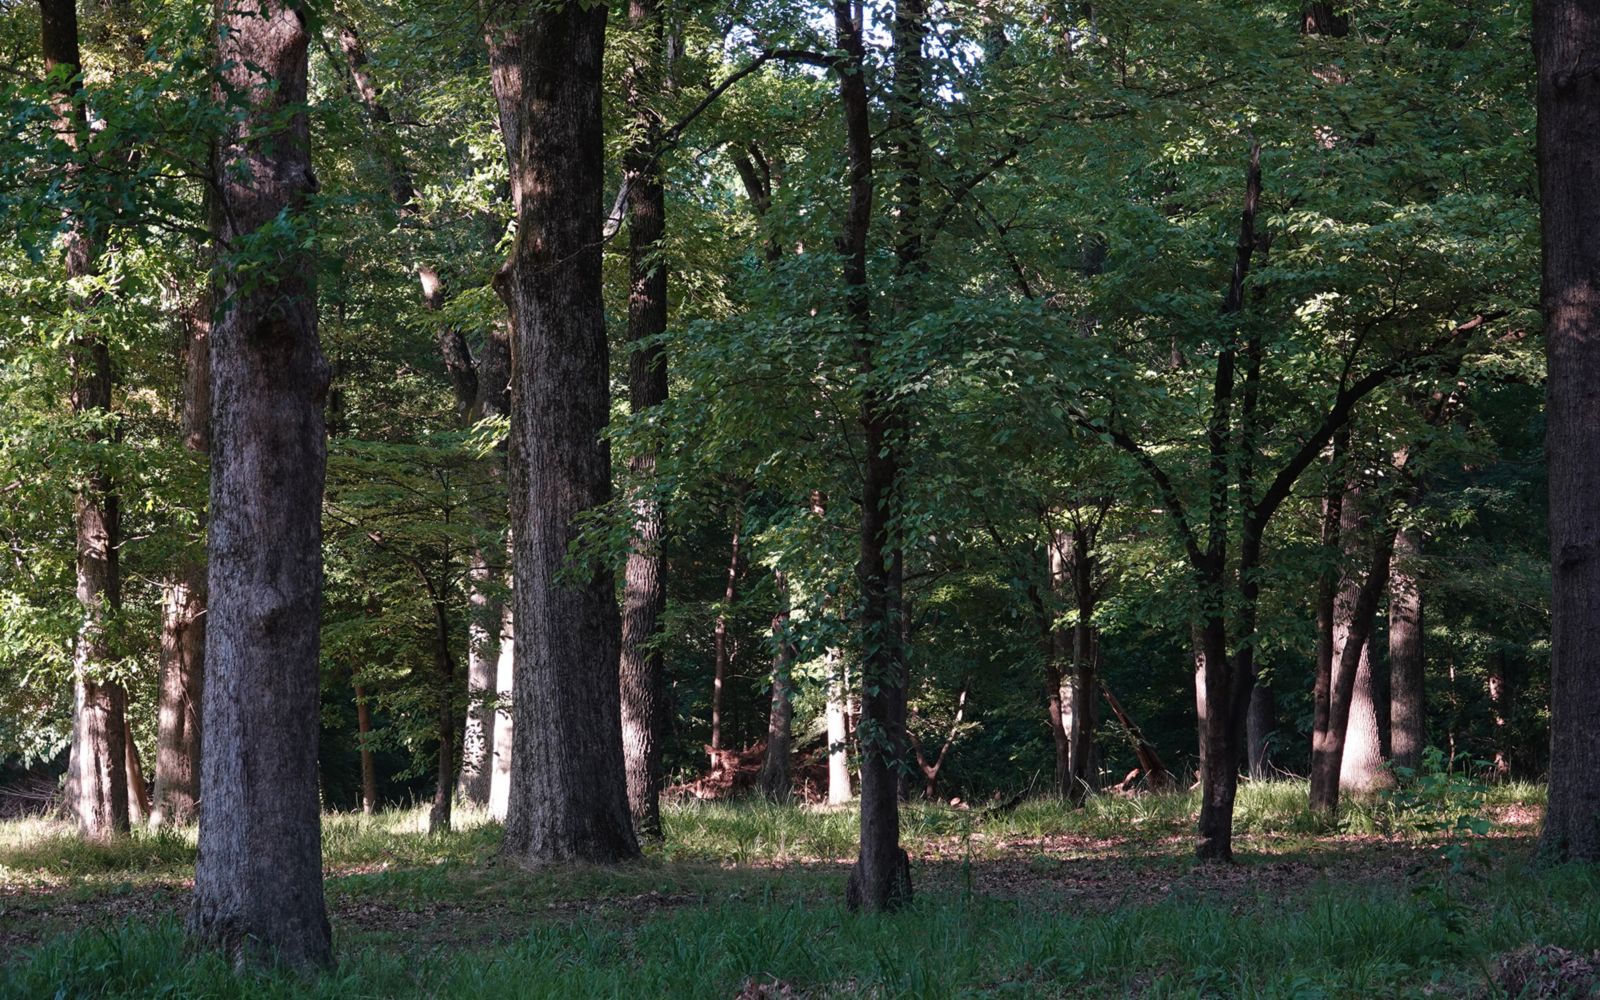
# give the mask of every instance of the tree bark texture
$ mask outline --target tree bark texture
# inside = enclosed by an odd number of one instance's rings
[[[1594,72],[1595,53],[1600,51],[1600,4],[1592,0],[1540,0],[1534,4],[1534,44],[1537,66],[1538,151],[1542,215],[1543,280],[1542,295],[1548,358],[1546,447],[1548,459],[1553,600],[1552,623],[1551,737],[1549,801],[1541,837],[1541,850],[1552,859],[1600,860],[1600,612],[1600,416],[1600,230],[1600,159],[1594,148],[1600,130],[1600,76]]]
[[[1422,553],[1422,533],[1416,528],[1401,528],[1396,532],[1390,581],[1388,623],[1389,627],[1388,645],[1391,677],[1390,706],[1391,732],[1391,759],[1396,767],[1419,768],[1427,741],[1425,686],[1424,604],[1417,563]]]
[[[825,708],[829,781],[828,786],[828,803],[834,805],[848,803],[853,797],[851,772],[849,768],[847,744],[849,732],[846,698],[847,681],[843,675],[844,665],[840,650],[831,648],[825,654],[828,684]]]
[[[206,567],[201,559],[188,559],[177,576],[163,587],[163,600],[158,703],[158,727],[151,825],[186,825],[198,818],[202,742],[200,720],[203,689],[206,616]],[[186,449],[201,455],[209,452],[211,295],[201,295],[189,315],[189,334],[185,355],[185,384],[181,431]]]
[[[629,27],[650,39],[629,63],[624,83],[633,138],[624,156],[624,178],[629,200],[629,288],[628,323],[630,412],[639,419],[665,404],[668,392],[666,355],[661,339],[668,321],[668,272],[661,255],[665,223],[665,195],[659,163],[663,124],[651,101],[661,92],[667,54],[665,25],[654,0],[629,0]],[[629,459],[636,492],[629,499],[634,518],[634,534],[625,569],[620,662],[622,725],[629,807],[640,835],[650,838],[660,837],[661,753],[666,724],[664,655],[658,644],[666,604],[665,517],[654,483],[658,455],[655,433],[648,433],[646,446]]]
[[[640,853],[626,799],[618,677],[620,625],[611,569],[592,559],[575,565],[568,558],[579,516],[610,501],[608,353],[601,290],[603,144],[601,93],[606,8],[564,3],[529,9],[496,8],[486,26],[492,76],[508,159],[517,234],[501,283],[512,308],[513,351],[510,487],[514,551],[515,677],[513,766],[503,851],[525,865],[623,860]]]
[[[326,458],[323,406],[330,373],[319,348],[312,259],[291,245],[254,264],[248,282],[234,263],[223,264],[223,311],[212,332],[211,359],[213,456],[210,494],[209,597],[203,712],[202,808],[193,905],[187,922],[191,935],[242,960],[319,967],[333,961],[323,893],[317,763],[320,683],[319,634],[322,599],[321,514]],[[237,248],[286,212],[292,220],[314,188],[306,112],[308,27],[303,10],[278,0],[262,0],[219,11],[219,101],[239,109],[215,148],[218,245]]]

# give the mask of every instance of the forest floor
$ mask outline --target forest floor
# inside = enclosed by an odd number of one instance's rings
[[[324,834],[328,901],[341,965],[314,981],[273,974],[236,977],[220,960],[183,949],[181,923],[192,879],[194,831],[143,833],[110,845],[85,844],[56,822],[39,819],[0,822],[0,997],[490,997],[1217,996],[1553,996],[1600,988],[1600,870],[1590,867],[1541,868],[1531,863],[1543,789],[1519,786],[1388,797],[1349,806],[1335,829],[1305,813],[1305,784],[1275,781],[1241,789],[1234,865],[1196,865],[1190,858],[1194,802],[1189,796],[1097,797],[1078,810],[1056,800],[1028,800],[1001,814],[921,804],[909,807],[904,825],[917,897],[911,910],[885,919],[851,915],[842,908],[843,880],[854,850],[857,817],[851,810],[687,802],[667,809],[665,840],[631,865],[529,872],[498,858],[499,826],[460,812],[455,832],[430,837],[422,810],[326,817]]]

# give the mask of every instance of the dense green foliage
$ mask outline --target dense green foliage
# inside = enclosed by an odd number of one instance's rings
[[[1313,583],[1332,557],[1318,544],[1318,503],[1328,480],[1358,481],[1425,533],[1430,739],[1454,752],[1536,776],[1542,768],[1547,618],[1542,485],[1535,211],[1524,4],[1389,0],[1355,6],[1348,37],[1302,35],[1297,4],[1138,0],[1090,5],[1017,2],[936,4],[925,134],[926,271],[896,271],[890,213],[874,216],[874,314],[890,363],[874,373],[909,413],[898,535],[905,545],[914,727],[941,741],[964,688],[969,698],[940,787],[972,796],[1042,784],[1052,765],[1034,595],[1052,626],[1071,626],[1077,610],[1049,586],[1046,545],[1074,517],[1096,518],[1101,673],[1174,768],[1194,758],[1189,621],[1207,600],[1185,567],[1174,499],[1196,519],[1212,503],[1206,434],[1218,359],[1248,339],[1262,352],[1255,439],[1228,452],[1225,489],[1260,493],[1315,430],[1340,386],[1379,371],[1387,377],[1356,406],[1345,464],[1299,477],[1266,537],[1256,654],[1280,699],[1276,762],[1300,771],[1309,750]],[[96,123],[86,183],[60,182],[69,150],[51,135],[33,4],[0,7],[0,358],[0,538],[0,757],[59,764],[71,722],[72,488],[90,463],[112,469],[125,517],[117,666],[145,758],[153,741],[160,582],[201,543],[205,469],[177,440],[183,334],[213,253],[244,264],[273,248],[205,246],[206,142],[216,127],[205,11],[194,5],[135,0],[84,10],[85,96]],[[357,793],[352,680],[371,693],[386,796],[400,800],[425,784],[440,698],[465,706],[465,682],[439,690],[433,643],[466,649],[467,567],[474,546],[498,544],[503,499],[484,459],[498,428],[465,428],[437,353],[438,329],[462,329],[476,352],[503,313],[490,285],[506,248],[506,180],[482,42],[471,12],[404,0],[316,4],[311,90],[317,204],[272,235],[316,249],[322,338],[332,365],[324,639],[324,798],[350,805]],[[630,454],[663,443],[657,489],[668,505],[670,768],[676,779],[699,773],[708,731],[712,624],[725,614],[734,651],[723,722],[731,746],[764,738],[775,568],[788,576],[801,655],[796,722],[802,742],[820,731],[827,648],[851,650],[861,394],[832,249],[842,208],[843,132],[824,70],[775,58],[693,117],[666,156],[672,400],[660,413],[624,414],[626,351],[616,349],[615,479],[626,487]],[[659,114],[676,123],[764,48],[828,50],[815,10],[755,3],[672,6],[675,59]],[[63,345],[76,322],[93,324],[113,347],[116,434],[95,445],[68,409]],[[1263,165],[1257,244],[1240,312],[1223,312],[1251,146]],[[64,282],[56,243],[65,210],[93,218],[104,248],[93,279]],[[357,27],[388,115],[377,119],[353,82],[338,35]],[[621,561],[629,520],[620,506],[594,515],[590,543]],[[1102,719],[1103,771],[1118,779],[1134,759],[1119,727]],[[607,291],[618,343],[626,307],[625,254],[608,253]],[[729,540],[737,517],[747,558],[734,603],[724,607]],[[771,204],[757,207],[739,179],[741,159],[765,163]],[[642,41],[614,19],[606,58],[615,75]],[[421,264],[438,269],[447,293],[441,310],[426,309],[414,277]],[[1418,404],[1444,392],[1458,399],[1449,421],[1429,423]],[[1389,464],[1402,446],[1416,455],[1410,496]],[[888,70],[881,37],[868,51],[877,102]],[[895,183],[886,156],[878,173],[880,207]],[[1176,487],[1165,496],[1148,473],[1152,461]],[[402,173],[416,198],[395,203]]]

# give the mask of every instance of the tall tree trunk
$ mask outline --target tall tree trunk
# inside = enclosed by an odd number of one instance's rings
[[[124,757],[130,825],[143,825],[148,821],[151,811],[151,802],[149,789],[138,752],[130,721],[124,713]]]
[[[1243,749],[1248,701],[1255,677],[1253,664],[1256,570],[1262,526],[1249,488],[1240,489],[1245,523],[1239,557],[1241,610],[1238,658],[1229,657],[1226,611],[1227,542],[1229,531],[1229,481],[1237,348],[1228,345],[1219,353],[1207,437],[1209,454],[1207,539],[1203,552],[1196,545],[1190,559],[1204,604],[1199,626],[1201,662],[1199,672],[1204,695],[1203,724],[1201,738],[1201,807],[1197,825],[1200,839],[1195,854],[1203,861],[1231,861],[1233,810]],[[1229,286],[1221,310],[1224,319],[1235,316],[1243,310],[1246,278],[1257,242],[1256,217],[1262,186],[1259,143],[1250,149],[1240,227]],[[1252,432],[1246,412],[1240,452],[1251,462]],[[1251,368],[1254,351],[1247,351],[1246,411],[1253,388]]]
[[[659,408],[668,398],[666,350],[661,342],[668,320],[668,272],[661,255],[665,225],[665,196],[659,162],[662,149],[662,120],[651,102],[660,91],[667,57],[665,25],[654,0],[629,0],[629,27],[650,39],[630,61],[624,83],[634,138],[624,157],[624,183],[628,188],[630,233],[628,333],[630,410],[636,417]],[[636,489],[629,503],[634,513],[634,536],[625,571],[621,641],[621,710],[629,808],[640,835],[653,839],[661,837],[660,798],[662,783],[661,746],[666,722],[664,656],[658,641],[666,604],[665,517],[654,483],[658,444],[653,434],[646,446],[629,459]]]
[[[488,803],[490,788],[491,721],[486,706],[494,691],[498,646],[496,636],[501,613],[497,570],[489,552],[499,552],[497,544],[491,549],[480,547],[474,552],[468,576],[468,602],[472,612],[468,627],[467,668],[467,704],[462,725],[462,748],[457,788],[464,800],[480,806]],[[464,331],[450,323],[442,323],[436,333],[441,359],[455,394],[458,414],[468,426],[486,417],[503,416],[508,412],[509,343],[498,327],[489,334],[479,358],[473,359]],[[416,210],[414,177],[394,131],[392,116],[382,97],[357,26],[337,11],[339,45],[355,92],[368,114],[379,142],[385,148],[393,203],[403,220],[413,218]],[[433,266],[423,262],[416,266],[424,305],[430,312],[440,312],[445,302],[443,282]],[[495,473],[503,473],[503,454],[495,459]],[[484,536],[498,533],[490,526],[484,525]]]
[[[904,668],[899,621],[903,566],[895,525],[900,458],[891,393],[877,372],[866,255],[873,200],[873,165],[864,44],[858,10],[850,0],[835,0],[833,7],[838,53],[834,66],[839,82],[847,144],[847,211],[837,247],[843,262],[846,310],[856,341],[862,386],[861,415],[865,460],[862,488],[858,577],[861,592],[862,716],[857,731],[861,762],[861,818],[859,854],[847,884],[846,901],[851,908],[876,912],[896,909],[911,901],[909,859],[899,845],[898,768],[903,758]],[[897,5],[894,26],[897,100],[904,100],[910,87],[906,75],[914,73],[920,93],[922,16],[920,0],[903,0]]]
[[[847,684],[843,675],[844,663],[840,650],[831,647],[826,654],[828,682],[825,710],[828,745],[828,803],[842,804],[850,801],[853,796],[851,775],[849,770],[847,741],[849,737],[846,696]]]
[[[790,762],[792,751],[792,667],[797,655],[794,645],[788,634],[790,611],[787,580],[783,571],[774,572],[778,605],[771,622],[773,642],[773,661],[767,742],[759,783],[764,797],[770,802],[783,802],[789,799],[792,785]]]
[[[1352,487],[1345,502],[1341,536],[1353,551],[1368,553],[1365,564],[1348,575],[1335,604],[1334,660],[1327,705],[1327,726],[1319,751],[1312,755],[1310,807],[1331,816],[1337,812],[1346,742],[1360,665],[1372,635],[1378,605],[1387,586],[1392,549],[1393,529],[1381,522],[1363,530],[1358,496]]]
[[[1367,794],[1393,785],[1393,774],[1385,768],[1387,742],[1380,710],[1382,706],[1382,686],[1373,655],[1373,643],[1370,635],[1361,650],[1351,700],[1340,772],[1341,793]]]
[[[200,716],[203,687],[206,611],[206,568],[202,559],[188,558],[175,578],[163,586],[163,602],[155,784],[151,825],[187,825],[198,816],[201,742]],[[191,308],[185,359],[185,382],[181,429],[185,448],[199,456],[209,452],[210,388],[209,343],[213,305],[210,294],[203,294]]]
[[[1541,850],[1550,858],[1600,861],[1600,658],[1600,463],[1600,401],[1593,388],[1600,383],[1600,158],[1593,147],[1600,132],[1600,78],[1593,70],[1595,52],[1600,52],[1600,11],[1592,0],[1539,0],[1534,6],[1534,44],[1537,66],[1538,151],[1542,213],[1543,282],[1542,293],[1548,359],[1547,434],[1553,596],[1552,625],[1551,737],[1549,802],[1541,835]]]
[[[737,597],[737,584],[743,568],[741,547],[744,510],[745,486],[738,488],[731,536],[730,555],[726,576],[723,603],[714,624],[714,666],[711,705],[711,721],[710,746],[714,763],[717,751],[723,749],[722,732],[722,717],[724,696],[731,656],[727,632],[728,616]]]
[[[82,614],[74,651],[74,734],[67,802],[84,836],[103,837],[126,831],[129,825],[128,787],[126,777],[125,696],[119,685],[103,676],[116,655],[111,644],[111,623],[120,603],[118,506],[111,478],[102,461],[97,459],[83,474],[75,492],[76,596]],[[42,52],[46,70],[60,86],[53,100],[57,133],[74,152],[65,172],[65,183],[81,190],[88,182],[88,120],[82,89],[76,4],[69,0],[40,0]],[[68,346],[72,414],[87,426],[86,439],[93,450],[111,439],[113,379],[108,345],[90,321],[84,321]],[[97,234],[90,215],[81,208],[67,218],[64,269],[67,280],[85,278],[94,272]],[[73,310],[83,311],[88,303],[74,300]]]
[[[375,760],[371,745],[371,727],[370,710],[366,694],[359,683],[354,683],[353,687],[357,714],[357,731],[362,783],[362,810],[365,815],[374,815],[377,807],[377,790]]]
[[[490,803],[497,750],[494,731],[497,717],[490,705],[497,698],[499,665],[506,654],[502,646],[503,625],[511,610],[504,593],[508,570],[502,531],[504,508],[497,508],[480,526],[480,540],[474,552],[468,579],[468,609],[467,707],[464,720],[459,788],[464,800],[483,807]],[[484,418],[506,416],[509,412],[510,346],[508,331],[498,323],[490,331],[473,366],[476,395],[467,417],[472,424]],[[494,458],[491,473],[497,483],[504,483],[505,455],[503,448]]]
[[[1315,599],[1316,646],[1314,655],[1312,757],[1314,761],[1327,752],[1330,701],[1335,660],[1335,635],[1336,607],[1341,589],[1342,536],[1346,485],[1340,470],[1349,436],[1342,433],[1335,437],[1329,462],[1329,475],[1322,505],[1320,533],[1321,551],[1324,564],[1318,580]]]
[[[516,862],[533,865],[576,861],[611,862],[639,855],[628,807],[623,763],[619,676],[620,621],[611,569],[594,558],[571,566],[567,553],[578,533],[576,517],[610,502],[610,452],[604,434],[609,414],[608,357],[601,284],[603,145],[601,94],[606,7],[565,3],[550,7],[493,9],[486,28],[493,81],[510,171],[517,237],[501,279],[514,328],[510,476],[515,578],[515,742],[504,850]]]
[[[434,592],[433,605],[435,624],[435,669],[438,700],[436,774],[435,796],[429,813],[429,833],[444,833],[450,829],[454,790],[456,783],[455,737],[456,707],[455,699],[456,683],[454,659],[450,651],[451,633],[448,609],[437,589],[430,584],[429,589]]]
[[[515,658],[513,602],[507,601],[502,609],[495,691],[496,706],[493,718],[493,750],[488,807],[491,818],[504,823],[508,813],[514,745],[514,718],[512,709],[515,684]]]
[[[1097,599],[1093,534],[1088,525],[1076,524],[1066,540],[1071,589],[1077,615],[1072,635],[1072,672],[1070,683],[1072,718],[1070,729],[1069,799],[1079,803],[1091,792],[1098,790],[1098,759],[1094,739],[1097,722],[1095,711],[1099,690],[1097,675],[1099,652],[1099,635],[1094,623]]]
[[[329,370],[319,350],[313,264],[309,255],[280,247],[244,274],[236,263],[224,265],[222,301],[229,307],[214,327],[211,354],[213,451],[209,539],[209,600],[203,713],[202,808],[193,905],[188,922],[190,934],[243,960],[310,966],[332,963],[322,880],[317,760],[320,715],[321,515],[326,456],[323,408]],[[213,176],[217,178],[217,243],[238,248],[284,217],[296,222],[312,189],[307,98],[307,26],[303,11],[276,0],[220,11],[217,103],[244,104],[218,141]]]
[[[1272,686],[1258,683],[1251,693],[1247,721],[1247,766],[1250,777],[1254,780],[1265,780],[1271,776],[1270,754],[1271,738],[1277,726],[1275,695]]]
[[[1389,655],[1391,675],[1390,715],[1391,719],[1391,756],[1395,766],[1415,769],[1420,766],[1426,741],[1425,660],[1423,602],[1416,562],[1421,557],[1422,535],[1416,528],[1401,528],[1396,532],[1389,595]]]

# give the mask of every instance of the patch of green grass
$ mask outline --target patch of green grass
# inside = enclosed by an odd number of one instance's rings
[[[1289,901],[1260,898],[1228,906],[1181,898],[1096,915],[957,894],[922,897],[910,911],[887,917],[849,915],[835,903],[758,898],[719,900],[638,915],[600,912],[532,924],[511,943],[491,948],[462,948],[445,939],[426,950],[356,938],[342,941],[338,970],[309,980],[281,974],[236,975],[215,956],[185,952],[181,930],[170,921],[82,933],[51,942],[6,971],[0,997],[400,997],[731,997],[745,982],[784,983],[808,996],[1122,996],[1134,991],[1157,997],[1209,995],[1287,997],[1463,995],[1483,987],[1489,957],[1536,940],[1584,951],[1600,946],[1600,913],[1589,903],[1600,889],[1597,870],[1580,867],[1547,872],[1508,871],[1488,881],[1466,881],[1428,897],[1389,887],[1318,886]]]

